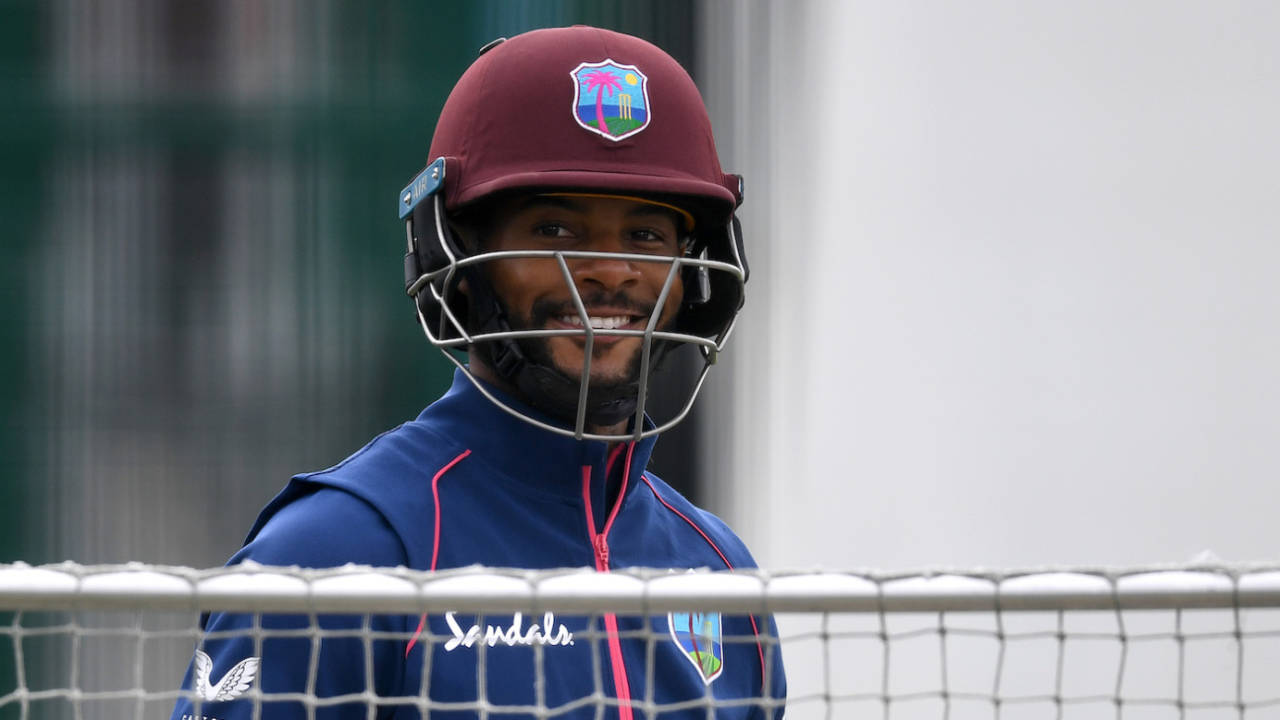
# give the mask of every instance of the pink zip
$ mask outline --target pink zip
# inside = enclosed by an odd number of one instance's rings
[[[596,534],[590,491],[591,466],[582,466],[583,481],[582,489],[589,539],[593,548],[597,572],[609,572],[609,551],[607,535],[616,517],[625,496],[634,445],[629,442],[622,483],[618,496],[602,531]],[[615,684],[616,696],[619,702],[619,720],[633,720],[630,688],[620,644],[617,618],[615,613],[606,613],[604,618],[609,647],[609,653]]]

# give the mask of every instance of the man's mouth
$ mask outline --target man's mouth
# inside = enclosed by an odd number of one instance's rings
[[[643,316],[633,315],[614,315],[604,316],[590,315],[588,319],[588,324],[592,329],[601,330],[610,330],[624,328],[643,319]],[[556,318],[561,323],[574,327],[584,327],[583,317],[576,315],[561,315]]]

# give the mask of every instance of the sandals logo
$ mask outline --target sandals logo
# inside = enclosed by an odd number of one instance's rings
[[[501,643],[508,646],[523,645],[574,645],[573,634],[564,624],[557,624],[553,612],[545,612],[541,626],[534,622],[525,629],[523,613],[516,612],[509,627],[487,625],[483,631],[477,623],[464,631],[458,623],[454,612],[447,612],[445,618],[453,637],[445,643],[444,649],[447,653],[460,647],[471,647],[478,642],[483,643],[491,647]]]

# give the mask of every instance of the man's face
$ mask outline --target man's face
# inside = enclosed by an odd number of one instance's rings
[[[593,329],[645,330],[673,264],[668,260],[682,254],[680,218],[672,209],[624,198],[532,195],[506,201],[497,207],[482,248],[485,252],[529,250],[610,252],[654,256],[654,262],[615,258],[565,258]],[[494,289],[507,311],[512,329],[582,329],[582,321],[562,272],[555,258],[511,258],[487,262],[487,272]],[[642,338],[598,334],[594,336],[590,375],[593,386],[632,382],[639,378]],[[552,367],[571,378],[580,377],[584,363],[585,337],[580,334],[521,340],[521,344],[536,362]],[[668,329],[682,302],[683,288],[678,271],[660,313],[658,329]]]

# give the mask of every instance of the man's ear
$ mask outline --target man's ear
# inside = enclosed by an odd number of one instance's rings
[[[478,233],[468,224],[451,219],[448,224],[449,229],[458,245],[466,255],[472,255],[479,252]],[[466,273],[459,273],[461,276],[456,285],[456,291],[462,295],[469,298],[469,288]]]
[[[467,256],[484,252],[484,243],[482,239],[487,231],[472,222],[451,220],[449,226],[457,244]]]

